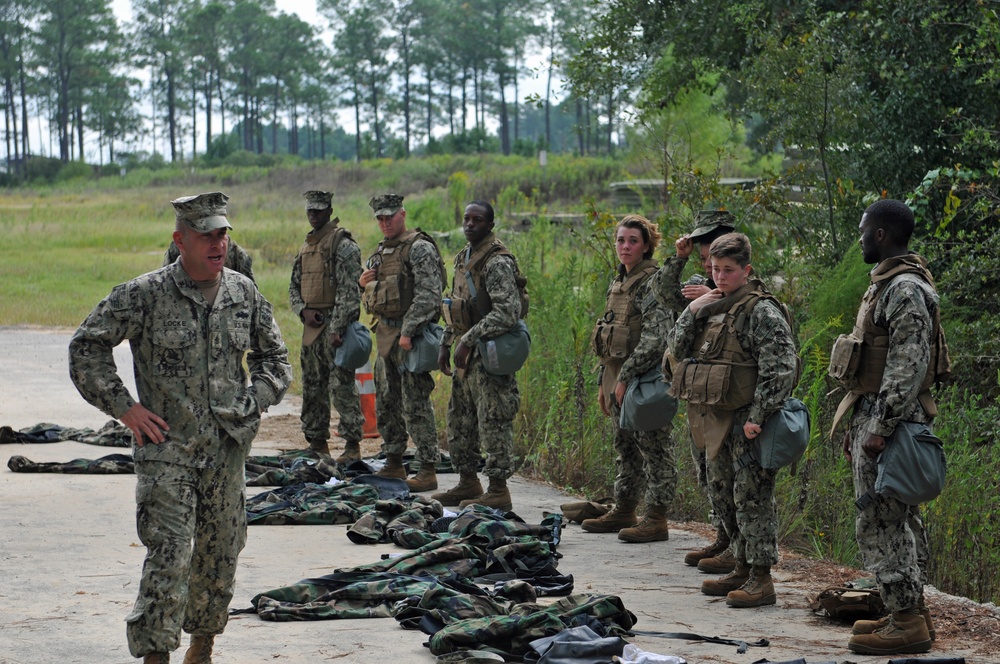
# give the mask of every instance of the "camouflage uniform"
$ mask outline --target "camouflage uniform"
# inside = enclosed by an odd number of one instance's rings
[[[301,418],[303,435],[311,443],[326,443],[330,435],[330,401],[341,417],[338,432],[349,444],[361,441],[364,420],[354,371],[334,365],[335,348],[328,337],[333,333],[343,334],[349,324],[360,319],[360,291],[358,280],[361,274],[360,248],[347,231],[339,229],[343,236],[334,244],[323,244],[323,237],[337,231],[338,218],[334,218],[319,229],[311,231],[294,262],[289,289],[289,299],[292,310],[301,318],[303,309],[311,308],[320,310],[328,323],[320,337],[308,345],[304,339],[300,354],[303,390]],[[323,277],[331,287],[336,286],[333,306],[318,306],[316,302],[307,302],[303,299],[302,270],[303,251],[318,243],[332,251],[334,255],[323,256],[324,271]]]
[[[774,499],[776,469],[763,469],[755,459],[739,470],[734,470],[734,463],[755,444],[744,436],[742,424],[749,422],[762,425],[769,416],[781,408],[794,389],[796,377],[796,349],[792,332],[781,310],[769,299],[760,299],[753,308],[742,329],[735,329],[739,344],[757,365],[758,376],[751,404],[735,410],[731,429],[714,458],[710,450],[708,462],[709,490],[711,503],[726,532],[730,537],[732,550],[738,559],[755,566],[770,566],[777,562],[777,518]],[[678,358],[697,357],[694,345],[695,338],[707,319],[707,307],[694,316],[688,307],[680,316],[668,340],[668,349]],[[735,294],[720,302],[735,302],[740,294]],[[753,281],[748,286],[760,283]]]
[[[475,475],[485,451],[486,463],[483,473],[489,478],[506,480],[515,473],[515,460],[513,446],[513,421],[520,407],[520,395],[515,375],[494,375],[487,372],[477,349],[478,340],[493,338],[507,332],[517,324],[521,314],[520,293],[516,283],[516,267],[512,257],[496,253],[487,259],[482,269],[482,279],[492,307],[480,319],[459,337],[453,322],[446,326],[442,344],[450,349],[456,341],[472,348],[464,372],[458,370],[454,373],[447,420],[448,447],[454,467],[463,475]],[[456,276],[465,268],[466,246],[456,257]],[[477,246],[498,242],[491,232]]]
[[[286,350],[269,304],[247,277],[224,269],[215,302],[211,307],[178,261],[119,286],[93,310],[74,335],[69,346],[71,378],[86,400],[112,417],[121,418],[136,403],[117,374],[112,349],[124,339],[130,340],[140,403],[170,423],[165,442],[134,447],[138,535],[147,549],[138,599],[126,620],[130,652],[136,657],[172,651],[179,646],[181,628],[196,635],[213,635],[223,632],[232,595],[238,554],[245,544],[244,461],[257,430],[262,412],[282,398],[292,378]],[[250,381],[243,367],[245,357]]]
[[[240,246],[231,238],[229,238],[229,246],[224,266],[242,274],[255,282],[255,279],[252,267],[252,258],[247,251]],[[165,253],[163,264],[164,267],[176,261],[180,255],[180,251],[172,240]]]
[[[627,502],[637,503],[643,497],[647,508],[668,508],[676,495],[677,471],[675,456],[675,442],[672,435],[672,423],[660,429],[651,431],[626,431],[619,428],[620,414],[614,395],[615,387],[618,381],[627,385],[660,362],[665,348],[665,341],[673,325],[674,313],[655,296],[655,273],[640,284],[632,300],[641,320],[641,329],[636,346],[624,361],[601,357],[601,388],[605,393],[605,400],[612,412],[613,444],[616,454],[615,503],[620,504]],[[609,286],[608,293],[609,299],[616,284],[620,285],[628,279],[623,266],[619,266],[619,273]],[[646,260],[633,267],[633,273],[654,262]]]
[[[383,451],[387,454],[401,455],[406,451],[408,435],[413,438],[416,449],[416,459],[422,465],[433,467],[440,459],[434,414],[430,396],[435,384],[430,373],[414,373],[403,370],[405,353],[398,343],[399,336],[417,336],[427,324],[435,322],[439,319],[442,287],[441,258],[434,244],[419,234],[412,242],[404,269],[409,270],[412,287],[412,300],[401,319],[390,319],[378,315],[377,339],[395,338],[385,353],[381,340],[375,367],[376,399],[376,417],[379,433],[384,438]],[[371,303],[376,296],[368,294],[378,290],[378,282],[400,276],[386,273],[383,263],[378,266],[376,281],[368,285],[365,297],[366,306],[371,310]],[[389,241],[380,242],[379,252],[383,252]],[[400,251],[400,245],[395,243],[395,250]]]
[[[934,421],[918,398],[929,369],[939,303],[933,285],[913,274],[901,274],[891,280],[874,304],[874,324],[889,331],[889,349],[880,390],[861,395],[850,422],[852,466],[856,499],[874,487],[877,474],[877,460],[868,456],[862,446],[870,433],[889,438],[900,420],[930,424]],[[896,612],[917,606],[922,595],[925,578],[922,566],[927,561],[927,541],[918,506],[910,506],[892,497],[879,495],[856,518],[857,542],[867,568],[874,573],[887,609]],[[897,263],[896,259],[887,259],[871,270],[873,279]],[[866,295],[866,300],[877,292],[874,282]]]

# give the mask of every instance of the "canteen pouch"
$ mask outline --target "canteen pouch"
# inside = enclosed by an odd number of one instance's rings
[[[841,334],[835,342],[831,351],[828,373],[832,378],[840,382],[845,382],[856,376],[861,358],[861,340],[853,335]]]
[[[673,373],[673,379],[669,393],[673,397],[695,404],[710,406],[723,404],[729,390],[732,369],[732,365],[700,363],[693,359],[689,358],[677,363]]]
[[[620,429],[628,431],[650,431],[660,429],[670,424],[678,409],[678,400],[668,394],[669,385],[663,381],[662,371],[659,366],[655,366],[629,383],[620,408]]]
[[[358,321],[354,321],[347,326],[342,337],[343,343],[335,349],[334,364],[339,367],[355,371],[369,361],[370,354],[372,347],[371,331],[362,323]]]
[[[761,467],[771,469],[781,468],[797,462],[803,455],[808,445],[810,437],[810,418],[808,410],[803,402],[795,398],[789,398],[781,409],[770,416],[763,424],[761,433],[756,439],[756,456]]]
[[[450,298],[449,300],[443,301],[441,306],[442,316],[447,325],[465,332],[471,327],[473,318],[470,313],[472,303],[462,298]]]
[[[495,375],[512,375],[522,367],[529,355],[531,343],[530,333],[523,319],[518,321],[511,330],[492,339],[480,339],[477,343],[477,347],[486,372]]]
[[[429,323],[417,334],[412,339],[412,349],[405,352],[402,364],[404,370],[413,373],[426,373],[438,369],[437,361],[440,344],[444,334],[444,329],[439,323]]]
[[[932,433],[926,424],[911,422],[900,422],[886,442],[885,448],[877,460],[878,471],[874,489],[877,494],[891,496],[909,505],[915,505],[932,500],[940,494],[944,487],[946,472],[946,462],[942,441]]]

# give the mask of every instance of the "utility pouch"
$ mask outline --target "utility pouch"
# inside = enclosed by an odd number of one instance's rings
[[[627,388],[621,405],[620,426],[621,430],[650,431],[661,429],[670,424],[678,409],[678,400],[668,394],[669,385],[664,382],[660,367],[656,366],[630,382]]]
[[[946,460],[941,439],[934,435],[926,424],[911,422],[900,422],[886,442],[886,446],[877,461],[878,471],[874,489],[877,494],[891,496],[909,505],[915,505],[932,500],[940,494],[944,487],[946,472]]]
[[[781,409],[770,416],[763,424],[761,433],[756,439],[757,446],[756,453],[757,459],[762,468],[775,469],[796,463],[803,455],[808,445],[810,437],[810,420],[809,411],[801,400],[794,398],[789,398]]]
[[[835,342],[831,351],[828,375],[839,382],[843,383],[848,381],[856,376],[860,362],[862,341],[854,335],[841,334]]]
[[[486,372],[495,375],[512,375],[523,366],[530,352],[531,338],[526,323],[520,319],[511,330],[492,339],[480,339],[476,344]]]
[[[402,365],[405,370],[412,373],[426,373],[438,369],[437,359],[440,345],[445,329],[437,323],[427,323],[421,331],[412,337],[412,348],[404,354]]]
[[[689,358],[679,362],[675,368],[670,391],[670,395],[693,404],[711,406],[723,404],[729,391],[732,369],[731,365],[711,363],[700,363],[693,359]]]

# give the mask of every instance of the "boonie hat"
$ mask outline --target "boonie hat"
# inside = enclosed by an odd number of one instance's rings
[[[721,229],[725,231],[730,232],[735,230],[735,218],[733,214],[725,210],[702,210],[697,213],[695,224],[695,228],[687,237],[694,242],[698,242],[698,238],[704,237],[717,230]]]
[[[311,209],[320,210],[330,208],[332,199],[334,194],[331,192],[316,190],[311,190],[303,193],[302,195],[306,200],[305,209]]]
[[[227,208],[228,196],[221,192],[212,192],[179,198],[171,201],[175,211],[176,221],[184,223],[194,230],[199,233],[208,233],[221,228],[232,228],[227,217],[228,212]]]
[[[372,198],[369,203],[374,212],[374,216],[391,216],[397,213],[402,207],[403,196],[395,194],[383,194]]]

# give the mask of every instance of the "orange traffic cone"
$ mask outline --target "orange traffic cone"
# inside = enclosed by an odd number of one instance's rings
[[[362,367],[356,370],[355,377],[358,389],[362,414],[364,415],[363,438],[376,438],[380,435],[377,428],[375,401],[375,388],[373,372],[370,362],[366,362]]]

